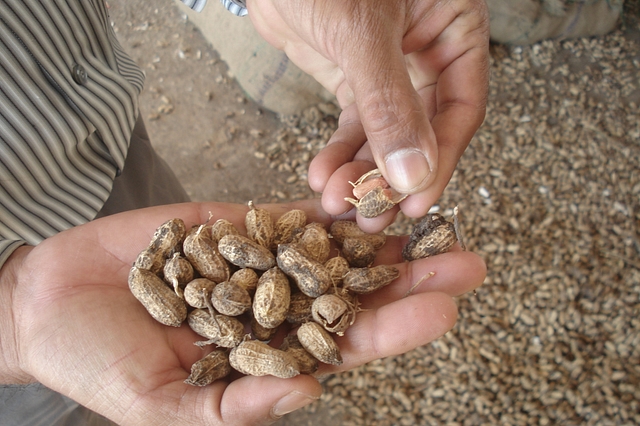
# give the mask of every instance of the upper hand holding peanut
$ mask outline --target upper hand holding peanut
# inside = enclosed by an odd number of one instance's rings
[[[256,28],[267,41],[286,52],[290,59],[335,94],[343,110],[338,129],[324,150],[315,158],[310,167],[309,180],[313,189],[323,193],[323,209],[332,214],[342,214],[352,207],[343,198],[352,196],[348,181],[354,181],[366,172],[377,167],[394,189],[410,196],[399,205],[411,217],[423,216],[440,195],[450,178],[461,155],[484,118],[488,81],[488,50],[489,38],[488,15],[485,2],[477,0],[400,0],[317,1],[289,0],[248,0],[249,14]],[[393,220],[392,213],[373,219],[358,218],[359,224],[368,231],[380,230]]]

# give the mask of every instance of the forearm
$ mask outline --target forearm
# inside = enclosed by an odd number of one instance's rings
[[[16,317],[16,307],[14,306],[15,294],[17,290],[18,271],[22,261],[32,248],[28,246],[22,246],[14,251],[9,257],[0,270],[0,384],[23,384],[35,381],[31,376],[24,372],[20,363],[18,338],[20,334],[17,328]]]

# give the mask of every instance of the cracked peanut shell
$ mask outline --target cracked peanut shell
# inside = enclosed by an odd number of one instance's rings
[[[448,221],[441,215],[437,213],[433,213],[425,216],[414,228],[409,238],[409,241],[402,251],[403,258],[408,261],[434,256],[448,251],[458,240],[454,224]]]
[[[353,194],[355,198],[346,197],[345,200],[355,206],[359,214],[366,218],[374,218],[389,210],[406,198],[407,194],[402,194],[391,188],[378,169],[374,169],[361,176],[355,183],[349,182],[353,187]]]

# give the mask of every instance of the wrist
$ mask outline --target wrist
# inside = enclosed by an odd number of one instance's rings
[[[34,382],[33,378],[22,369],[19,353],[19,331],[17,327],[15,296],[17,292],[19,271],[23,261],[33,247],[23,246],[15,250],[0,269],[0,384],[24,384]]]

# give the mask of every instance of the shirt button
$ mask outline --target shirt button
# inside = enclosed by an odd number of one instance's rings
[[[85,86],[88,81],[88,75],[84,67],[80,65],[77,64],[73,66],[72,72],[73,80],[80,85],[81,85]]]

